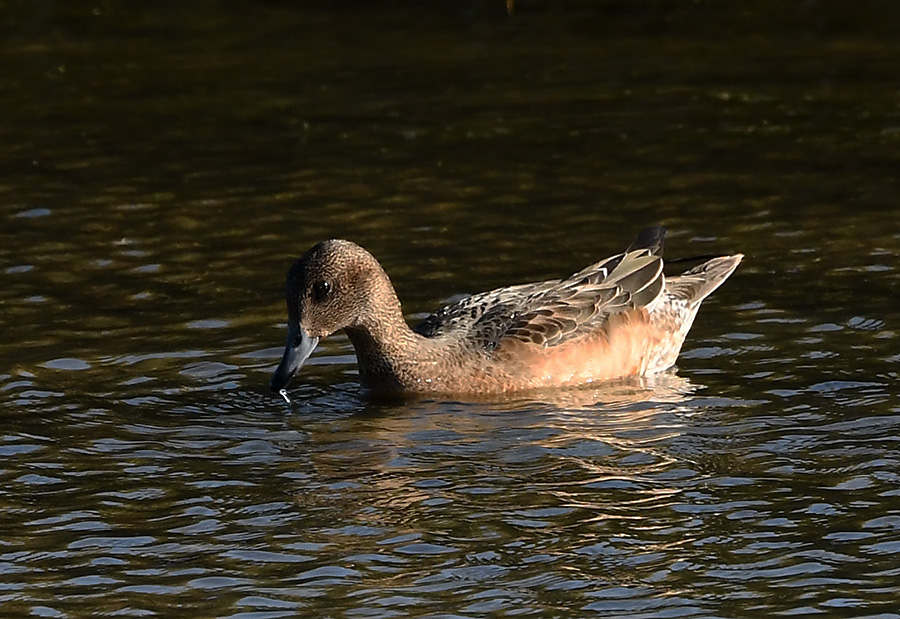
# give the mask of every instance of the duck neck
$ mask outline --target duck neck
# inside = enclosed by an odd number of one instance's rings
[[[377,294],[372,297],[377,300],[360,318],[358,323],[344,329],[356,351],[361,381],[364,386],[375,391],[396,391],[408,388],[416,382],[416,373],[419,348],[423,345],[424,338],[410,329],[403,316],[401,306],[394,289],[385,275],[384,280],[379,282]]]

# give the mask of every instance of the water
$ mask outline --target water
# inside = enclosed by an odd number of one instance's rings
[[[144,7],[43,2],[2,8],[6,67],[0,78],[0,417],[0,616],[371,617],[593,616],[620,617],[900,616],[900,501],[898,497],[897,312],[899,81],[894,4],[759,3],[745,13],[728,5],[621,5],[517,3],[514,15],[489,3],[297,6],[287,3]],[[411,320],[463,292],[563,275],[623,248],[639,228],[659,221],[670,227],[669,255],[741,252],[748,256],[732,279],[704,305],[675,371],[580,391],[517,395],[484,401],[375,401],[360,394],[350,343],[341,335],[326,340],[292,386],[290,406],[266,388],[284,339],[283,276],[291,260],[322,237],[350,237],[376,254],[391,275]]]

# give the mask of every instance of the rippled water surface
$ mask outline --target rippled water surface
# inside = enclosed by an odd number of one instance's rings
[[[520,1],[509,16],[503,3],[153,3],[14,3],[1,6],[4,65],[0,85],[0,616],[319,617],[900,617],[900,435],[897,256],[900,251],[900,56],[894,3],[760,2],[745,10],[729,3],[541,3]],[[564,275],[624,248],[638,229],[656,222],[668,225],[670,257],[743,251],[745,264],[703,307],[676,369],[663,375],[582,390],[524,394],[484,401],[372,401],[357,386],[353,350],[343,335],[326,339],[293,386],[291,407],[266,389],[284,339],[283,276],[291,260],[322,237],[348,237],[371,249],[390,273],[411,321],[461,293]]]

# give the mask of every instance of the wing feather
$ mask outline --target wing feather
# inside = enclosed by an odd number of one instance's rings
[[[662,231],[650,234],[643,233],[627,252],[613,256],[589,266],[566,279],[514,286],[477,294],[447,306],[423,320],[414,330],[425,337],[457,338],[476,343],[489,353],[508,344],[523,343],[547,347],[558,346],[577,339],[595,334],[606,326],[611,315],[648,306],[661,294],[665,286],[662,256]]]

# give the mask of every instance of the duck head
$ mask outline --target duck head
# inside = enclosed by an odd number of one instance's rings
[[[321,339],[339,330],[361,326],[367,320],[376,304],[377,292],[381,287],[380,280],[388,278],[375,258],[361,247],[349,241],[334,239],[318,243],[294,263],[287,274],[285,292],[288,315],[288,334],[283,356],[270,382],[271,390],[278,392],[285,387],[311,354]]]

